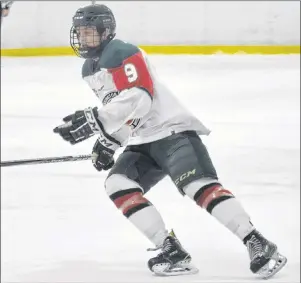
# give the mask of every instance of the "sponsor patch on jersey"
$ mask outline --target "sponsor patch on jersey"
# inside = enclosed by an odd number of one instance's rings
[[[98,98],[100,98],[101,97],[102,91],[104,87],[104,84],[101,88],[97,89],[92,88],[93,91]]]
[[[104,97],[102,101],[103,105],[105,105],[111,101],[114,97],[118,96],[119,92],[111,92],[109,93]]]
[[[133,120],[128,121],[128,123],[127,123],[131,128],[133,130],[138,126],[141,120],[141,119],[138,118]]]

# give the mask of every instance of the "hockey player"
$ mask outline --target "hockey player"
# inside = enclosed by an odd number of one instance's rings
[[[3,17],[7,17],[9,14],[11,6],[14,1],[1,1],[1,22]]]
[[[166,176],[170,176],[180,193],[187,196],[200,207],[206,210],[222,224],[236,235],[246,247],[250,257],[250,270],[264,278],[270,278],[285,265],[287,259],[278,253],[277,246],[268,240],[256,230],[247,213],[231,191],[224,187],[219,180],[207,150],[200,137],[202,135],[207,135],[211,132],[179,102],[165,85],[159,80],[144,51],[134,45],[115,38],[116,23],[112,11],[104,5],[89,5],[76,11],[70,33],[70,43],[76,54],[85,59],[82,69],[82,76],[100,100],[103,106],[80,110],[62,119],[65,122],[54,129],[63,139],[73,145],[83,141],[95,135],[99,136],[92,150],[93,164],[98,171],[111,169],[105,181],[105,188],[109,197],[128,220],[153,243],[156,249],[161,250],[159,254],[148,261],[148,268],[157,275],[178,275],[194,273],[198,271],[190,264],[191,256],[182,246],[173,232],[168,232],[160,214],[153,204],[146,198],[146,193],[162,179]],[[113,157],[116,150],[123,146],[127,146],[115,162]]]

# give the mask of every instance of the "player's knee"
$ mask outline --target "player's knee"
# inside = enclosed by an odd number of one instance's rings
[[[210,213],[211,213],[214,208],[219,204],[227,199],[234,198],[234,195],[230,191],[225,189],[216,179],[205,178],[205,179],[200,180],[188,185],[184,190],[185,194],[191,198],[200,206],[205,209]]]
[[[152,205],[147,199],[143,197],[143,189],[134,181],[129,179],[123,175],[117,174],[113,174],[107,178],[106,183],[105,181],[105,186],[107,193],[116,206],[127,218],[144,208]]]
[[[106,191],[109,196],[119,191],[127,189],[136,188],[140,188],[142,192],[143,191],[142,187],[136,182],[135,181],[130,179],[126,176],[122,174],[111,174],[113,175],[109,175],[105,182],[105,187]]]

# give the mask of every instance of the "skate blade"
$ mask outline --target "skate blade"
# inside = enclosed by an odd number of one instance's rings
[[[275,275],[277,273],[285,266],[287,262],[287,258],[276,251],[273,255],[270,261],[257,272],[258,275],[263,279],[268,279]]]
[[[153,266],[152,270],[156,276],[172,276],[189,275],[198,273],[199,271],[197,268],[192,265],[191,265],[189,261],[183,261],[176,264],[177,265],[172,265],[168,263],[164,264],[157,265]]]

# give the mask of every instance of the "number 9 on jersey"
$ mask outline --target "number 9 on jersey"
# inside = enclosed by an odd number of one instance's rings
[[[136,68],[133,64],[129,63],[124,65],[124,70],[128,80],[128,82],[132,83],[133,82],[137,80],[138,76],[138,74]]]

